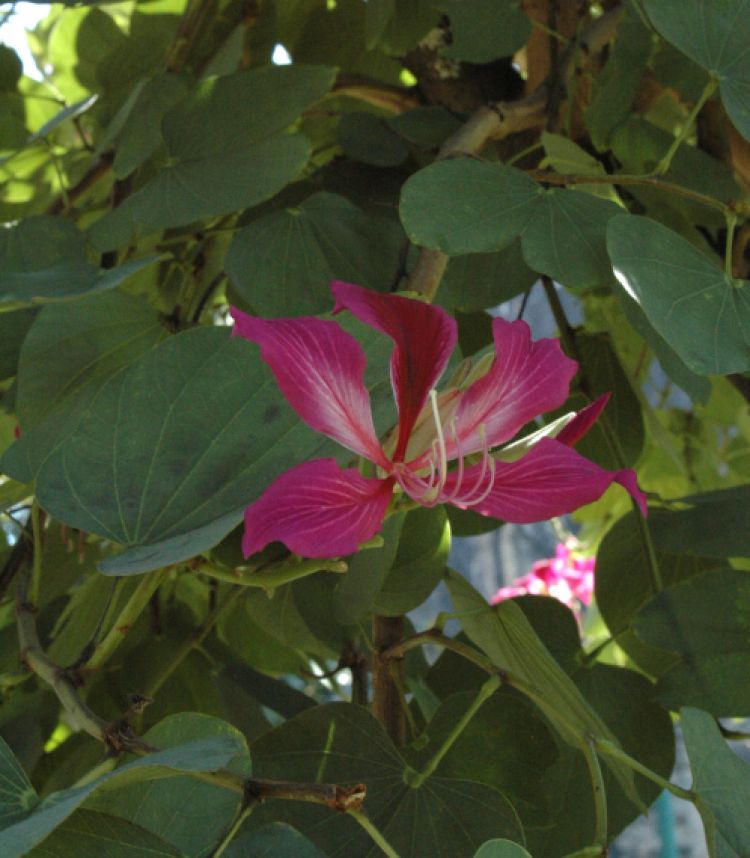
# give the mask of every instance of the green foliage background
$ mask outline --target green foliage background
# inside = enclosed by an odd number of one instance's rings
[[[133,0],[59,3],[28,37],[43,79],[25,77],[14,50],[0,46],[0,329],[0,855],[14,856],[269,856],[398,855],[404,858],[550,858],[596,855],[666,787],[697,804],[711,857],[750,855],[748,767],[728,749],[732,717],[750,717],[750,204],[750,0],[649,0],[523,3],[518,0]],[[576,514],[582,538],[597,554],[596,605],[581,629],[569,609],[547,597],[525,596],[494,609],[446,564],[451,538],[502,526],[472,514],[420,509],[388,519],[381,546],[329,563],[292,558],[276,545],[244,562],[239,549],[241,511],[290,465],[321,455],[346,455],[299,422],[251,345],[228,337],[227,305],[267,317],[327,314],[333,277],[382,291],[411,288],[456,314],[463,358],[490,344],[487,309],[533,290],[544,293],[565,349],[580,364],[566,412],[612,390],[613,402],[580,451],[606,468],[635,467],[650,500],[650,518],[641,520],[618,488]],[[385,338],[344,319],[367,353],[369,387],[379,432],[393,424]],[[461,628],[457,638],[410,626],[402,617],[420,604],[445,581]],[[695,780],[689,792],[669,785],[676,718],[682,725]],[[570,325],[553,284],[567,291],[584,321]],[[274,64],[281,44],[293,62]]]

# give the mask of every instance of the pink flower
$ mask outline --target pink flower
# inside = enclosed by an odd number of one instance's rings
[[[490,600],[492,605],[504,600],[527,594],[540,594],[552,596],[575,610],[579,603],[588,606],[592,599],[594,584],[595,557],[582,558],[574,556],[573,551],[577,546],[577,542],[573,539],[557,545],[555,557],[536,562],[528,574],[517,579],[510,585],[499,589]]]
[[[526,323],[492,320],[496,356],[487,372],[467,386],[434,391],[457,341],[456,321],[440,308],[403,296],[381,294],[339,281],[332,283],[336,313],[346,310],[392,339],[391,381],[399,413],[396,439],[383,448],[375,433],[368,394],[363,382],[365,358],[361,345],[334,322],[311,317],[269,320],[252,317],[234,309],[235,334],[257,343],[283,394],[305,423],[376,465],[376,477],[363,477],[356,468],[341,470],[332,458],[309,461],[285,472],[246,510],[243,549],[247,556],[278,540],[300,556],[330,557],[350,554],[379,531],[395,489],[425,506],[447,503],[511,522],[526,523],[560,515],[598,499],[613,481],[624,485],[645,512],[645,501],[632,470],[609,472],[580,456],[570,447],[593,423],[609,397],[603,397],[579,413],[555,439],[545,437],[515,461],[499,461],[489,450],[509,441],[529,420],[564,403],[577,364],[562,353],[557,339],[532,340]]]

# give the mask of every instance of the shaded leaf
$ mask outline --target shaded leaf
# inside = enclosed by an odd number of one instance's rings
[[[270,823],[238,837],[231,842],[223,854],[227,858],[324,858],[323,853],[309,840],[290,826],[283,823]]]
[[[439,7],[449,16],[451,41],[440,53],[453,59],[475,63],[488,63],[501,57],[511,56],[527,42],[532,30],[531,22],[522,9],[520,0],[441,0]]]

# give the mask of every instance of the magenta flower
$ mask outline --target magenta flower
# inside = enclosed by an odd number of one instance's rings
[[[524,455],[513,461],[500,461],[489,451],[509,441],[530,420],[563,404],[578,365],[563,354],[556,339],[531,340],[527,324],[493,319],[495,357],[488,371],[466,387],[454,387],[437,394],[435,389],[457,341],[456,321],[442,309],[404,296],[382,294],[342,282],[332,283],[336,313],[346,310],[392,339],[391,380],[398,411],[398,427],[394,441],[382,446],[375,433],[368,394],[363,382],[365,358],[361,345],[334,322],[311,317],[269,320],[253,317],[234,309],[235,334],[257,343],[283,394],[304,422],[375,465],[377,477],[363,477],[356,468],[341,470],[333,458],[313,460],[287,470],[246,510],[243,550],[247,556],[278,540],[300,556],[331,557],[350,554],[379,531],[395,490],[424,506],[448,503],[511,522],[526,523],[564,514],[599,498],[613,481],[622,484],[645,510],[645,501],[632,470],[609,472],[580,456],[570,447],[591,427],[609,397],[603,397],[579,413],[556,438],[542,438]]]
[[[595,557],[578,557],[573,553],[578,543],[574,539],[557,545],[555,557],[536,562],[529,573],[517,579],[510,585],[500,588],[489,601],[493,604],[525,594],[548,595],[556,598],[574,610],[581,604],[588,606],[593,596],[595,561]]]

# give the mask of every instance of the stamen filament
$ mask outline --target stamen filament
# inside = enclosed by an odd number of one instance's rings
[[[447,477],[447,452],[443,430],[440,418],[436,392],[433,388],[430,392],[430,400],[436,429],[438,448],[440,457],[439,462],[439,471],[440,476],[438,494],[443,490]]]

